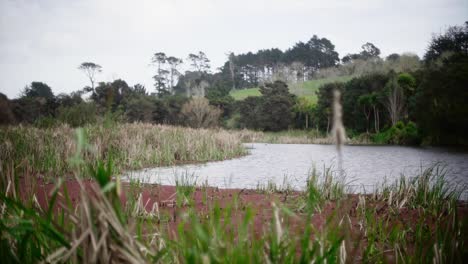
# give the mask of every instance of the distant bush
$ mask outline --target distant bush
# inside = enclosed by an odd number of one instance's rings
[[[11,102],[8,100],[7,96],[1,93],[0,94],[0,113],[2,113],[0,116],[0,125],[5,125],[12,124],[16,122],[14,112],[13,114],[12,106]]]
[[[155,117],[155,113],[154,113],[157,108],[157,103],[155,98],[147,96],[138,96],[140,97],[131,98],[127,104],[126,108],[127,108],[125,113],[126,121],[131,122],[146,122],[150,123],[154,121]]]
[[[51,116],[40,116],[34,121],[33,125],[39,128],[50,128],[54,127],[59,123],[56,118],[55,118]]]
[[[238,112],[234,112],[228,119],[223,120],[223,127],[229,129],[239,129],[241,128],[240,121],[241,116]]]
[[[279,131],[288,129],[293,124],[294,118],[293,108],[295,100],[294,95],[289,92],[287,84],[281,81],[276,81],[273,83],[267,83],[259,89],[262,96],[258,97],[249,96],[238,104],[240,116],[239,120],[241,127],[246,128],[267,131]]]
[[[91,124],[96,123],[97,117],[97,109],[95,103],[90,103],[83,102],[72,106],[66,107],[62,106],[58,108],[58,112],[57,117],[60,122],[68,124],[73,127],[78,127],[83,126],[87,124]]]
[[[186,125],[195,128],[205,128],[218,126],[222,111],[216,107],[209,105],[208,99],[204,98],[193,98],[183,105],[181,111],[181,115]]]
[[[379,58],[359,59],[352,60],[337,66],[321,69],[314,74],[314,79],[329,78],[335,78],[341,76],[360,76],[372,74],[384,74],[390,71],[394,71],[398,73],[412,71],[414,71],[421,68],[421,62],[419,58],[416,54],[408,53],[401,54],[392,54],[385,60]]]
[[[399,120],[395,125],[384,131],[380,133],[375,134],[373,137],[373,142],[381,144],[387,144],[410,145],[415,145],[420,144],[421,141],[419,132],[417,127],[415,123],[411,122],[411,121],[406,124]]]

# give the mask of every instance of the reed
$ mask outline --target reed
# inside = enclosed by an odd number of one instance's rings
[[[90,144],[83,156],[83,160],[88,163],[92,163],[98,160],[105,160],[109,157],[113,158],[115,170],[119,172],[128,169],[136,169],[153,166],[173,165],[178,163],[203,162],[233,158],[247,154],[238,137],[234,134],[224,130],[193,129],[189,128],[146,124],[115,124],[111,126],[87,126],[83,128],[84,135]],[[14,164],[15,168],[29,166],[36,173],[51,178],[66,175],[71,175],[73,171],[68,160],[76,150],[77,146],[73,129],[67,126],[63,126],[47,129],[42,129],[26,126],[0,128],[0,159],[2,164]]]
[[[291,130],[276,132],[266,132],[247,130],[233,130],[232,133],[236,133],[240,137],[243,142],[250,143],[261,143],[284,144],[323,144],[328,145],[335,144],[335,140],[333,136],[324,134],[316,130]],[[366,145],[375,144],[368,137],[358,136],[359,137],[346,138],[346,144],[351,145]]]

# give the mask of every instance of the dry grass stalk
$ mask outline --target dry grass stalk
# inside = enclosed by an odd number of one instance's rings
[[[345,130],[342,119],[343,113],[342,114],[341,97],[341,93],[337,90],[335,90],[333,96],[334,94],[333,101],[333,123],[332,134],[336,144],[338,151],[341,151],[341,147],[345,144],[346,139],[346,135]]]
[[[80,259],[89,263],[145,263],[145,258],[142,252],[149,252],[151,251],[135,239],[131,234],[134,232],[123,225],[110,201],[102,191],[94,186],[84,186],[81,179],[76,178],[80,185],[81,196],[77,211],[75,215],[77,225],[73,228],[71,236],[72,240],[70,250],[63,247],[58,249],[47,258],[47,262],[54,263]]]
[[[346,134],[342,119],[343,113],[342,114],[341,98],[341,94],[338,90],[334,90],[333,97],[333,123],[332,134],[336,144],[338,157],[337,156],[338,164],[338,168],[341,179],[343,175],[343,168],[342,147],[345,143],[346,139]]]

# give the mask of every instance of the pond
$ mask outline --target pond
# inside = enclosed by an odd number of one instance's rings
[[[255,188],[272,182],[279,186],[290,185],[293,189],[302,190],[306,184],[306,180],[313,168],[320,172],[329,168],[337,174],[337,153],[335,145],[293,144],[278,144],[248,143],[244,145],[251,151],[249,155],[236,159],[193,165],[184,165],[168,167],[160,167],[129,172],[124,176],[138,179],[144,182],[175,185],[175,178],[188,177],[200,184],[206,184],[223,188]],[[351,192],[371,192],[372,188],[386,180],[391,183],[402,174],[406,176],[414,176],[423,169],[435,163],[440,163],[440,168],[446,171],[446,179],[452,183],[468,185],[468,153],[440,148],[428,148],[393,146],[343,146],[343,168],[346,181],[351,188]]]

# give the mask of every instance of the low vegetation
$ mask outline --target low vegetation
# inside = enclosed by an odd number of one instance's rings
[[[237,133],[241,137],[243,142],[261,143],[284,144],[335,144],[335,140],[331,136],[314,129],[309,130],[291,130],[276,132],[261,132],[249,130],[239,130],[232,133]],[[352,145],[368,145],[375,144],[375,141],[368,136],[364,135],[356,135],[358,136],[348,137],[345,144]]]
[[[48,190],[42,204],[38,202],[41,186],[34,186],[26,169],[21,170],[23,177],[17,177],[10,166],[2,167],[0,200],[1,210],[0,227],[2,260],[9,262],[82,262],[173,263],[251,262],[292,263],[328,262],[335,263],[361,262],[368,263],[462,263],[468,256],[467,206],[459,201],[462,189],[447,185],[444,179],[444,172],[438,165],[428,168],[411,178],[403,177],[394,184],[376,186],[374,193],[366,195],[348,195],[346,181],[330,168],[320,173],[313,171],[303,192],[294,191],[285,184],[279,187],[270,184],[257,190],[223,190],[197,185],[196,179],[188,175],[177,180],[176,188],[143,185],[133,181],[128,186],[112,180],[117,168],[112,160],[87,163],[86,156],[92,146],[86,144],[81,134],[80,146],[70,163],[74,177],[73,182],[60,180]],[[70,183],[75,183],[75,197],[71,198]],[[90,170],[82,170],[80,164],[85,164]],[[124,191],[126,197],[123,203],[121,198]],[[93,178],[91,182],[82,178]]]
[[[128,124],[111,123],[106,125],[90,125],[83,127],[84,135],[92,147],[87,150],[83,157],[86,163],[94,163],[100,160],[112,159],[117,172],[127,169],[135,169],[152,166],[159,166],[193,162],[203,162],[215,160],[222,160],[237,157],[248,153],[242,145],[241,139],[234,134],[224,130],[193,129],[189,128],[136,123]],[[65,125],[57,127],[42,129],[30,126],[23,126],[5,127],[0,129],[0,158],[2,166],[11,166],[15,168],[28,168],[32,172],[39,175],[54,177],[69,175],[73,172],[68,159],[77,149],[75,138],[75,130]]]

